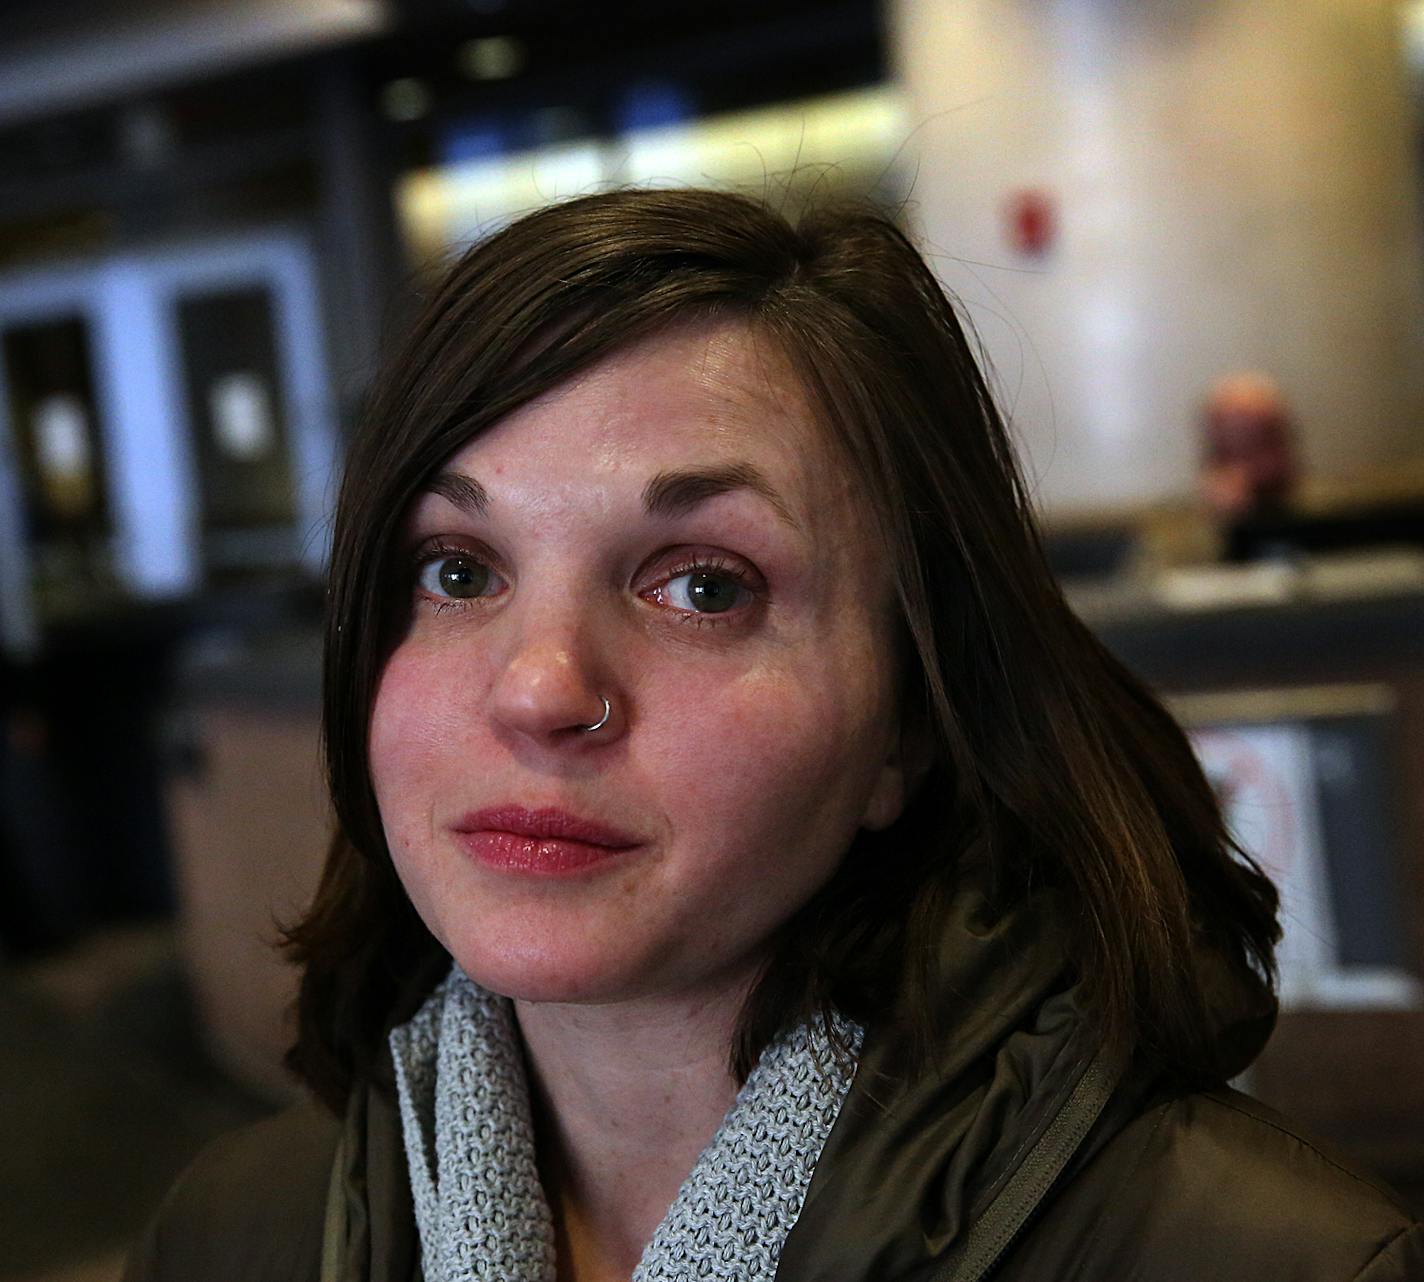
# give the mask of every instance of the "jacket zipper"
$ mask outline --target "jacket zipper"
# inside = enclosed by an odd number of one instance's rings
[[[1116,1087],[1118,1075],[1107,1055],[1101,1054],[1089,1063],[1067,1100],[1026,1157],[980,1217],[968,1227],[964,1241],[933,1276],[933,1282],[979,1282],[988,1277],[1076,1153],[1105,1108]]]

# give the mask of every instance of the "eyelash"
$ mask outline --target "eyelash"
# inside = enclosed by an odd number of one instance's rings
[[[711,574],[731,580],[752,599],[747,605],[724,612],[729,618],[721,614],[683,610],[678,607],[666,607],[677,622],[698,627],[733,626],[742,621],[748,605],[754,605],[762,599],[764,591],[745,570],[717,553],[689,556],[678,561],[664,572],[657,586],[661,587],[682,576],[693,573]],[[436,541],[422,546],[411,557],[413,579],[418,585],[421,572],[428,564],[452,557],[465,557],[498,572],[486,557],[477,551]],[[426,599],[437,616],[452,610],[462,610],[473,607],[482,598],[436,598],[426,595]]]

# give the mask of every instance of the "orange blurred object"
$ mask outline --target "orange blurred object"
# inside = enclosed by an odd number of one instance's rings
[[[1299,474],[1293,418],[1289,406],[1275,381],[1263,372],[1239,372],[1218,380],[1206,401],[1205,444],[1200,489],[1203,499],[1219,516],[1235,520],[1282,507],[1288,499]]]

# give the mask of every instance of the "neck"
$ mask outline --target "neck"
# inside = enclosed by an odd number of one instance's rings
[[[528,1056],[541,1174],[559,1231],[560,1279],[628,1278],[688,1173],[734,1101],[737,1085],[728,1067],[729,1048],[746,987],[710,996],[592,1006],[518,1003],[514,1006]]]

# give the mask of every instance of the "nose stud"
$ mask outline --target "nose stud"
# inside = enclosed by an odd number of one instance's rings
[[[594,723],[582,726],[581,729],[586,732],[592,732],[601,729],[607,722],[611,714],[611,704],[609,700],[606,696],[600,696],[604,705],[602,717]]]

